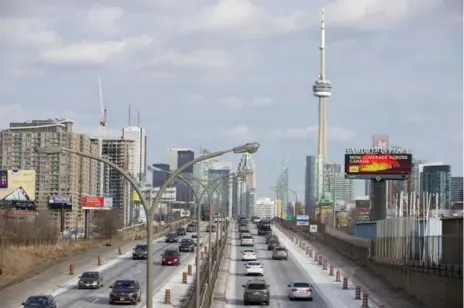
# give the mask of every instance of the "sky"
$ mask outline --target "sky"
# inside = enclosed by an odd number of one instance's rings
[[[258,0],[48,0],[5,0],[0,5],[0,128],[6,128],[11,121],[64,117],[76,120],[75,131],[97,135],[101,115],[96,76],[101,75],[105,104],[108,111],[108,136],[120,137],[122,127],[129,125],[128,107],[140,112],[140,120],[148,135],[148,163],[167,162],[167,148],[183,148],[220,150],[251,141],[261,142],[261,149],[254,157],[257,170],[257,191],[259,196],[273,196],[269,186],[275,185],[285,160],[289,170],[289,187],[304,195],[305,156],[317,154],[317,100],[312,94],[312,86],[318,74],[321,7],[325,6],[327,37],[327,76],[333,84],[333,95],[328,101],[328,149],[329,161],[342,163],[345,149],[370,147],[373,134],[389,134],[391,144],[411,149],[415,158],[450,163],[453,175],[463,175],[463,46],[462,1],[452,0],[292,0],[280,1]],[[228,156],[222,159],[236,163],[240,157]]]

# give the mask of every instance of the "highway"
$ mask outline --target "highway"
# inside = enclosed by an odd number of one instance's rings
[[[314,308],[328,308],[328,306],[317,293],[313,289],[313,301],[289,301],[287,291],[287,285],[294,281],[302,281],[309,282],[309,280],[290,255],[288,260],[272,260],[272,255],[271,251],[267,251],[267,246],[265,243],[265,237],[257,236],[257,230],[254,224],[250,224],[249,227],[254,239],[254,248],[257,252],[258,260],[263,263],[264,269],[264,278],[270,286],[271,299],[269,307],[274,307],[285,308],[289,307]],[[245,307],[243,300],[243,285],[250,279],[255,277],[248,277],[244,275],[244,263],[241,259],[241,250],[238,232],[231,232],[232,237],[231,244],[231,257],[225,295],[226,299],[226,307]]]
[[[114,307],[108,303],[108,298],[110,290],[109,287],[116,279],[135,279],[139,281],[142,291],[142,302],[136,306],[142,308],[147,296],[145,293],[146,283],[146,260],[133,260],[129,257],[108,270],[102,272],[104,280],[104,286],[99,289],[92,290],[78,289],[74,286],[65,292],[56,296],[57,306],[69,308],[94,308]],[[166,248],[177,247],[178,243],[166,243],[162,242],[155,242],[154,253],[155,261],[154,278],[154,284],[156,287],[155,294],[164,286],[178,268],[177,266],[161,266],[161,255]],[[182,253],[183,264],[186,264],[187,260],[194,257],[195,253]],[[208,243],[208,233],[201,232],[203,243]],[[189,238],[194,233],[187,233],[187,235],[179,239],[186,237]],[[203,223],[201,230],[204,231],[207,223]],[[189,263],[194,264],[193,258]]]

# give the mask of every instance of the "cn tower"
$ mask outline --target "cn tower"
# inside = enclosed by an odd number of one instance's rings
[[[327,125],[326,120],[327,116],[326,105],[326,99],[331,97],[332,85],[330,81],[326,79],[325,62],[326,55],[325,54],[326,49],[325,42],[325,32],[324,9],[322,7],[321,32],[320,59],[320,71],[316,80],[313,86],[313,95],[318,98],[318,150],[316,164],[316,184],[317,182],[316,193],[317,202],[318,204],[324,194],[324,176],[323,174],[324,164],[327,158]]]

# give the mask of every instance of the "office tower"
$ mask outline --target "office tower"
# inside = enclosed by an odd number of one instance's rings
[[[254,215],[259,217],[262,218],[272,218],[275,216],[276,210],[276,205],[273,199],[269,198],[257,198],[254,210]]]
[[[146,180],[146,172],[147,168],[146,161],[147,161],[146,156],[147,155],[146,148],[147,137],[146,134],[145,129],[135,126],[130,126],[122,129],[122,139],[127,140],[133,140],[133,149],[131,152],[131,157],[130,162],[129,171],[137,180],[141,182]]]
[[[179,168],[178,163],[178,152],[187,152],[191,151],[190,149],[174,148],[168,148],[167,150],[168,158],[168,162],[167,162],[170,166],[170,170],[174,171]]]
[[[256,169],[252,157],[252,155],[248,153],[243,153],[238,166],[238,171],[239,175],[238,180],[239,210],[239,214],[251,217],[254,211],[255,199],[256,177],[255,173]]]
[[[228,216],[230,211],[230,207],[231,201],[230,199],[231,195],[231,186],[230,184],[231,180],[230,176],[231,172],[231,162],[222,162],[218,161],[212,163],[208,172],[208,182],[215,183],[216,187],[220,190],[221,196],[226,208],[225,209],[226,216]],[[219,205],[215,207],[216,211],[220,210]]]
[[[317,201],[316,188],[316,156],[306,156],[305,177],[305,213],[313,218]]]
[[[460,202],[464,201],[463,200],[463,177],[461,176],[457,177],[452,177],[451,180],[451,203]]]
[[[177,190],[177,195],[176,197],[177,201],[185,202],[189,202],[193,201],[193,192],[191,188],[182,181],[174,180],[174,184]],[[190,162],[194,160],[195,156],[193,151],[189,150],[177,150],[177,168],[179,168]],[[191,177],[193,174],[193,166],[190,166],[180,174],[187,178]]]
[[[353,179],[346,179],[344,173],[337,173],[335,179],[335,200],[333,201],[342,201],[347,202],[356,200],[355,199],[355,183]]]
[[[158,170],[153,170],[152,175],[152,186],[155,187],[161,187],[167,180],[170,175],[168,174],[170,173],[165,173],[170,171],[170,167],[169,164],[160,163],[158,164],[153,164],[154,169],[160,169]],[[159,170],[163,170],[164,171],[159,171]],[[165,171],[167,172],[162,172]]]
[[[446,209],[450,208],[451,204],[451,167],[448,165],[426,165],[422,167],[421,178],[421,204],[425,204],[424,194],[428,195],[429,194],[432,199],[431,203],[431,207],[434,208],[437,203],[440,209]],[[437,201],[435,198],[438,198],[438,203]]]
[[[215,158],[207,160],[198,163],[193,166],[193,173],[194,177],[195,177],[202,180],[206,183],[208,180],[208,172],[211,167],[213,163],[218,162],[219,160]],[[194,184],[195,189],[200,196],[203,192],[203,187],[197,183],[194,183]],[[211,153],[206,149],[200,149],[199,154],[201,156]],[[203,200],[201,200],[201,204],[207,204],[208,202],[206,194],[203,194]]]
[[[74,121],[67,119],[49,119],[47,120],[35,120],[18,123],[10,123],[9,128],[0,132],[0,155],[1,169],[36,170],[35,196],[28,196],[34,199],[38,209],[48,209],[49,198],[53,194],[69,201],[70,209],[66,211],[63,220],[63,226],[65,230],[84,228],[84,221],[83,212],[80,208],[80,199],[83,195],[96,196],[98,187],[99,163],[73,154],[65,153],[48,156],[44,154],[35,153],[33,148],[37,146],[46,147],[63,147],[72,150],[88,153],[99,156],[98,145],[87,135],[75,133],[72,130]],[[51,211],[56,220],[60,216],[59,212]]]
[[[323,179],[323,183],[324,191],[329,193],[330,196],[332,196],[332,201],[334,198],[334,194],[336,191],[335,182],[336,176],[342,172],[342,166],[341,164],[333,163],[324,163],[323,166],[323,172],[324,176]]]
[[[231,205],[232,211],[231,216],[233,217],[237,217],[239,214],[239,197],[238,192],[239,184],[239,180],[237,176],[233,176],[232,178],[231,201]]]
[[[132,190],[129,182],[115,170],[112,167],[109,172],[108,184],[109,195],[113,198],[113,207],[120,210],[121,223],[125,225],[129,224],[132,218],[131,215],[130,205],[132,197]],[[130,159],[134,157],[133,153],[134,147],[134,140],[116,139],[104,139],[103,141],[102,152],[103,156],[108,157],[110,161],[125,171],[128,172],[131,165]]]

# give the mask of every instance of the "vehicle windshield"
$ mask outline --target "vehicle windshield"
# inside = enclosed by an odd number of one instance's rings
[[[275,251],[286,251],[286,248],[281,247],[279,247],[275,249],[277,250]]]
[[[88,278],[97,279],[99,277],[99,273],[97,272],[84,272],[83,274],[82,272],[81,278]]]
[[[248,262],[248,265],[253,266],[258,266],[262,264],[259,262]]]
[[[248,235],[244,235],[243,234],[242,239],[252,239],[252,236]]]
[[[49,298],[45,296],[34,296],[28,298],[25,303],[26,306],[38,306],[47,305],[49,302]]]
[[[248,283],[247,289],[252,290],[262,290],[267,289],[266,285],[262,283],[250,283],[249,285]]]
[[[192,240],[188,239],[182,239],[181,242],[181,244],[191,244],[192,242]]]
[[[113,286],[113,288],[118,288],[125,289],[136,288],[136,285],[134,281],[116,281]]]
[[[256,251],[252,250],[245,250],[242,252],[247,253],[253,253]]]
[[[197,238],[197,235],[192,235],[192,238]]]
[[[174,250],[166,250],[164,254],[164,256],[177,256],[178,254],[178,252]]]
[[[293,285],[293,287],[298,288],[309,288],[311,285],[309,283],[299,282],[295,282]]]
[[[166,237],[177,237],[177,234],[175,233],[168,233],[167,232]]]
[[[186,230],[183,228],[179,228],[178,227],[177,231],[181,232]]]
[[[147,250],[147,245],[140,244],[136,246],[135,249],[136,250]]]

